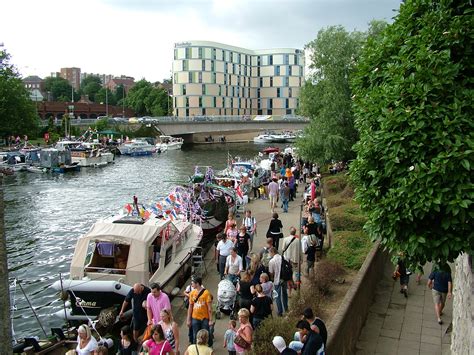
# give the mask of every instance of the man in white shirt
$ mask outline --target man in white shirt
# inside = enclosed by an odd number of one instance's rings
[[[219,256],[219,270],[221,279],[225,278],[224,277],[226,262],[227,257],[231,254],[231,250],[234,246],[233,242],[229,239],[228,240],[226,236],[224,233],[220,233],[222,238],[218,243],[216,248],[218,252]]]
[[[257,224],[255,217],[252,217],[251,212],[251,210],[246,210],[244,219],[243,220],[243,224],[246,228],[246,230],[250,237],[250,251],[253,247],[253,242],[254,236],[256,232]]]
[[[230,280],[235,284],[238,280],[240,276],[240,274],[243,270],[243,266],[242,259],[237,253],[237,249],[238,248],[234,247],[231,250],[230,255],[227,257],[225,267],[225,274],[228,278]]]
[[[288,310],[288,302],[287,283],[280,279],[280,275],[282,259],[281,255],[279,255],[277,250],[275,247],[271,247],[270,250],[271,259],[269,262],[269,271],[270,275],[273,279],[274,287],[277,292],[278,296],[276,300],[278,316],[282,316],[284,311],[287,312]]]
[[[288,286],[294,289],[300,280],[299,267],[300,259],[302,251],[300,239],[296,235],[296,231],[297,231],[295,227],[290,227],[290,235],[284,238],[282,242],[282,251],[285,251],[283,255],[285,259],[291,261],[293,269],[292,281]],[[291,288],[289,293],[291,296]]]

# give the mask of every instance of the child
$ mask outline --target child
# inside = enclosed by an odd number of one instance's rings
[[[130,326],[126,325],[121,328],[121,330],[120,334],[121,338],[118,349],[120,355],[132,355],[137,349],[137,345],[134,340],[132,334],[132,332]]]
[[[236,336],[236,321],[234,320],[230,320],[229,323],[229,327],[226,331],[224,335],[224,343],[223,347],[228,349],[228,353],[230,355],[236,355],[236,350],[234,344],[234,340]]]

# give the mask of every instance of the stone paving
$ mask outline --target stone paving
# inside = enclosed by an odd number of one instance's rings
[[[418,286],[415,275],[411,275],[408,287],[408,299],[399,293],[399,281],[393,281],[391,277],[394,267],[389,261],[385,266],[382,278],[377,288],[374,302],[370,309],[365,325],[362,330],[356,348],[356,354],[397,354],[410,355],[414,354],[421,355],[450,354],[452,310],[452,300],[448,300],[442,318],[444,324],[438,325],[431,292],[426,285],[431,268],[431,264],[427,264],[424,269],[425,273]]]

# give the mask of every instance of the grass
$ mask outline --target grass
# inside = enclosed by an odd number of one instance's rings
[[[373,245],[368,236],[362,231],[341,231],[333,233],[333,246],[329,251],[327,255],[328,259],[338,263],[349,269],[357,270],[361,267]]]

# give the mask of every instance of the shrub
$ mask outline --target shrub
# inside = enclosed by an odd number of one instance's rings
[[[341,173],[339,174],[330,176],[322,180],[322,183],[325,189],[328,193],[335,194],[344,190],[344,189],[348,183],[348,177],[345,173]]]
[[[352,202],[332,208],[329,212],[331,227],[333,231],[342,231],[346,230],[351,231],[356,231],[361,230],[366,222],[367,218],[363,214],[358,205],[354,201],[350,201]]]
[[[314,278],[312,282],[316,288],[317,294],[325,296],[331,293],[331,288],[334,281],[342,276],[346,273],[341,265],[329,260],[325,259],[319,262],[315,268],[315,273]]]
[[[333,195],[326,197],[326,204],[328,208],[332,208],[340,206],[348,202],[348,199],[341,197],[340,194],[335,194],[337,195]]]
[[[363,231],[341,231],[333,234],[333,246],[329,251],[327,255],[328,259],[341,264],[345,267],[356,270],[360,268],[373,245],[368,236]]]
[[[290,341],[291,341],[296,330],[295,326],[299,318],[286,316],[282,317],[268,318],[263,321],[254,333],[253,343],[253,347],[250,354],[259,355],[263,355],[278,354],[278,353],[272,343],[273,337],[279,335],[283,337],[288,345]]]

